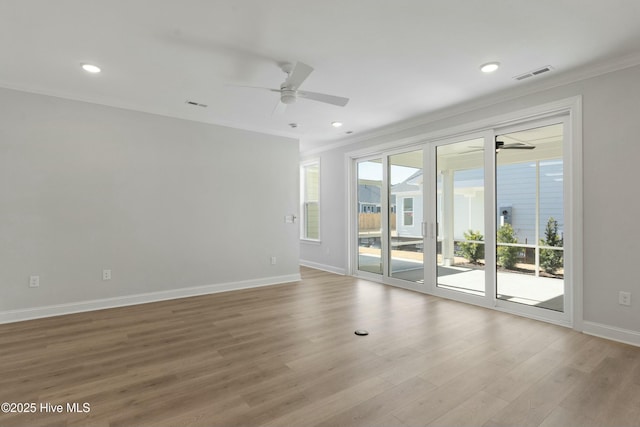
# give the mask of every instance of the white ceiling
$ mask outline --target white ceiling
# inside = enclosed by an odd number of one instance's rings
[[[408,120],[492,93],[546,79],[553,75],[640,53],[640,0],[480,0],[170,0],[1,0],[0,11],[0,86],[88,101],[154,113],[298,138],[306,148],[358,136],[400,121]],[[352,101],[344,108],[301,99],[282,115],[272,115],[278,94],[235,87],[229,84],[271,87],[277,88],[286,77],[277,64],[302,61],[316,68],[301,89],[348,97]],[[520,83],[512,77],[546,65],[554,66],[555,71]],[[498,60],[503,66],[493,74],[480,73],[479,65]],[[104,71],[98,75],[90,75],[80,69],[81,62],[98,64]],[[208,108],[188,106],[186,100],[207,104]],[[344,121],[343,128],[332,128],[331,121]],[[300,124],[295,130],[287,125],[293,122]]]

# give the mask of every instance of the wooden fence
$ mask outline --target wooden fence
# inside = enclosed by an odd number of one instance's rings
[[[381,229],[381,213],[359,213],[359,217],[358,221],[359,227],[359,231],[376,231]],[[395,213],[390,215],[391,230],[396,230],[396,217]]]

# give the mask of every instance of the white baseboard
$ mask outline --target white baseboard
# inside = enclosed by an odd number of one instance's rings
[[[340,275],[345,275],[346,273],[345,269],[339,268],[333,266],[327,265],[305,260],[299,260],[299,264],[303,266],[316,269],[333,273]]]
[[[250,288],[260,287],[292,282],[301,280],[300,274],[287,275],[233,282],[161,291],[117,297],[55,305],[14,310],[0,312],[0,324],[29,320],[75,313],[106,309],[154,302],[189,297]]]
[[[619,328],[594,322],[584,321],[583,329],[583,333],[595,336],[636,346],[640,346],[640,332],[636,331]]]

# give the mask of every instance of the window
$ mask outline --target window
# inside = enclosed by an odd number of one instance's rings
[[[320,241],[320,234],[319,230],[320,226],[320,163],[318,159],[306,162],[301,165],[301,214],[302,218],[301,223],[301,239]]]
[[[404,198],[403,201],[403,224],[406,226],[412,226],[413,224],[413,198]]]

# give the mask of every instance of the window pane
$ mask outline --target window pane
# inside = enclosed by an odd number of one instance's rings
[[[319,239],[319,207],[318,203],[314,202],[309,202],[305,204],[306,210],[305,209],[306,227],[306,238],[313,239]]]
[[[405,226],[412,226],[413,224],[413,198],[406,198],[404,199],[403,200],[403,213],[404,215],[403,222]]]
[[[480,138],[437,147],[437,207],[436,211],[438,224],[437,239],[437,286],[448,289],[475,295],[485,295],[485,253],[484,212],[484,138]]]
[[[306,201],[310,201],[319,202],[319,166],[320,165],[316,164],[305,166],[305,183]]]
[[[563,209],[563,124],[557,124],[498,136],[499,148],[496,155],[497,249],[497,298],[513,302],[564,312],[563,245],[564,214]]]
[[[320,222],[319,213],[320,208],[319,206],[320,190],[319,186],[320,180],[320,169],[318,161],[301,166],[301,199],[302,207],[301,238],[317,240],[320,238],[319,233]]]
[[[424,283],[424,240],[422,236],[423,208],[423,150],[418,150],[389,156],[389,233],[390,259],[389,272],[390,276],[395,278],[418,283]]]
[[[358,232],[358,269],[364,271],[378,274],[382,274],[381,233],[382,228],[381,219],[383,167],[381,159],[358,162],[357,192]]]

